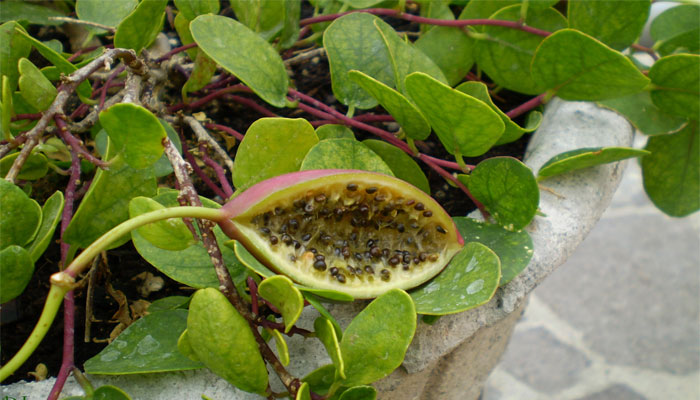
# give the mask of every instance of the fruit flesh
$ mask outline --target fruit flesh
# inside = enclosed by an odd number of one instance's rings
[[[267,188],[253,187],[257,194],[248,198],[243,194],[224,207],[231,219],[220,225],[229,236],[240,241],[261,261],[273,269],[288,276],[299,283],[316,288],[339,290],[360,298],[372,298],[394,287],[406,289],[419,285],[437,274],[464,244],[448,214],[428,195],[407,183],[385,175],[360,171],[335,171],[331,172],[297,173],[282,177]],[[293,182],[286,187],[279,187],[287,182]]]

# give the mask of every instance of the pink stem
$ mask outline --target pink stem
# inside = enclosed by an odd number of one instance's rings
[[[54,120],[58,128],[58,132],[64,142],[66,142],[71,150],[75,150],[76,154],[93,164],[103,169],[107,168],[110,164],[97,158],[84,148],[83,143],[74,136],[69,131],[63,115],[55,114]]]
[[[542,104],[546,94],[543,93],[515,108],[506,113],[507,116],[512,119],[525,113],[529,111]]]
[[[42,113],[35,113],[31,114],[16,114],[13,118],[12,116],[11,121],[26,120],[37,120],[41,118],[42,117]]]
[[[212,123],[208,123],[204,125],[208,129],[213,129],[220,130],[232,136],[234,136],[237,140],[242,141],[244,137],[244,135],[237,131],[232,128],[223,125]]]
[[[190,153],[184,140],[182,140],[182,151],[193,170],[202,180],[215,194],[223,199],[229,198],[224,192],[211,180],[197,164],[194,156]]]
[[[389,115],[362,114],[356,116],[352,118],[357,121],[369,123],[374,122],[394,122],[395,120],[393,116]]]
[[[189,43],[191,44],[184,45],[173,49],[156,60],[156,62],[161,62],[166,60],[176,54],[197,46],[197,44],[195,43]]]
[[[69,57],[68,56],[67,61],[71,62],[81,55],[87,53],[96,49],[101,46],[91,46],[77,51]]]
[[[259,314],[258,304],[257,291],[257,286],[253,278],[252,277],[248,277],[246,281],[248,287],[250,292],[252,309],[252,313],[257,317]]]
[[[451,181],[457,185],[472,201],[477,207],[486,220],[489,215],[488,211],[484,208],[483,204],[473,197],[469,190],[464,184],[451,174],[446,171],[432,161],[421,154],[419,158],[444,178]]]
[[[211,101],[228,93],[236,92],[240,92],[249,90],[248,88],[240,84],[226,87],[211,93],[208,95],[196,101],[189,103],[190,104],[181,103],[168,107],[167,112],[172,113],[186,108],[189,109],[195,109]]]
[[[211,159],[207,153],[207,148],[204,143],[199,145],[202,158],[205,164],[214,170],[225,194],[224,200],[230,198],[233,194],[233,190],[229,182],[224,169],[222,166],[212,159]]]
[[[225,98],[246,106],[250,108],[267,117],[279,117],[279,115],[274,113],[252,100],[251,99],[236,95],[226,95]]]

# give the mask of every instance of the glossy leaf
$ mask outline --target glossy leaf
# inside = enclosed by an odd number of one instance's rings
[[[460,14],[458,19],[487,19],[500,10],[507,7],[521,3],[521,0],[504,0],[496,1],[480,0],[478,1],[469,1]],[[481,28],[480,26],[476,26],[476,28]],[[528,3],[533,4],[533,1]]]
[[[379,156],[360,142],[350,139],[328,139],[320,142],[310,149],[304,158],[300,170],[327,169],[353,169],[370,171],[382,173],[393,176],[391,169],[387,165]]]
[[[48,172],[48,160],[43,154],[34,152],[28,157],[17,175],[17,179],[24,180],[36,180],[45,176]],[[15,160],[19,156],[19,152],[15,152],[4,157],[0,161],[0,176],[6,176]]]
[[[700,114],[700,55],[678,54],[661,58],[650,68],[649,75],[653,84],[651,95],[652,102],[663,111],[671,114],[693,119],[697,119]]]
[[[700,5],[696,4],[681,4],[670,8],[663,12],[653,19],[650,28],[650,34],[652,38],[658,42],[654,46],[662,56],[668,55],[678,51],[690,53],[697,53],[700,48],[700,41],[697,40],[700,35],[700,21],[697,17],[700,13]]]
[[[338,381],[344,386],[350,386],[368,384],[378,380],[388,375],[402,363],[407,349],[411,342],[416,328],[416,311],[411,297],[401,289],[392,289],[374,300],[354,318],[345,331],[340,344],[341,352],[345,365],[345,379]]]
[[[468,37],[461,29],[453,27],[435,26],[423,35],[414,43],[415,47],[431,58],[434,63],[442,70],[450,86],[452,86],[461,81],[474,64],[474,50],[475,44],[474,40]]]
[[[180,308],[186,308],[185,306],[189,303],[190,297],[184,296],[176,296],[170,296],[159,299],[152,302],[151,303],[148,308],[148,312],[152,313],[157,311],[174,310]]]
[[[485,26],[482,31],[488,36],[483,39],[477,40],[475,52],[476,61],[480,68],[496,83],[508,89],[527,94],[536,95],[542,93],[546,88],[540,83],[533,79],[530,68],[535,51],[544,38],[534,34],[511,28],[498,26]],[[554,9],[528,9],[525,25],[550,32],[554,32],[567,27],[567,20]],[[521,17],[521,5],[514,5],[502,9],[494,14],[491,19],[518,21]]]
[[[217,69],[217,63],[209,57],[203,52],[197,52],[193,69],[187,81],[182,87],[181,92],[183,99],[187,102],[189,102],[187,95],[189,93],[194,92],[206,86],[211,80]]]
[[[26,21],[30,24],[45,25],[58,25],[63,24],[63,21],[58,21],[50,19],[50,17],[64,17],[65,14],[56,9],[43,6],[39,4],[32,4],[31,2],[21,1],[4,1],[2,7],[2,11],[0,14],[0,22],[9,21]]]
[[[273,0],[259,0],[255,1],[241,0],[232,0],[231,6],[235,13],[236,19],[265,40],[270,40],[278,34],[284,25],[285,13],[286,8],[284,2]]]
[[[486,103],[454,89],[422,73],[413,73],[406,78],[406,86],[409,94],[430,123],[444,147],[451,154],[460,154],[466,156],[480,156],[490,149],[502,134],[504,130],[504,125],[500,117]]]
[[[340,378],[345,379],[344,364],[339,344],[339,340],[334,327],[331,321],[325,317],[321,316],[314,321],[314,330],[317,337],[322,343],[331,359]]]
[[[146,47],[153,42],[162,28],[165,15],[165,8],[167,4],[167,0],[142,0],[137,6],[129,15],[122,19],[117,27],[114,39],[114,47],[133,49],[138,54]]]
[[[299,37],[300,27],[299,23],[301,14],[301,2],[295,1],[284,1],[284,12],[283,25],[279,37],[279,44],[282,49],[287,49],[293,46]]]
[[[304,297],[307,302],[313,307],[324,317],[331,323],[335,331],[335,334],[338,340],[342,339],[342,329],[337,321],[323,305],[317,296],[308,293],[304,293]]]
[[[295,287],[290,279],[282,275],[275,275],[262,281],[258,287],[258,291],[261,296],[267,300],[279,310],[283,318],[285,325],[285,333],[288,333],[300,316],[304,306],[304,302],[301,292]]]
[[[486,303],[492,298],[499,285],[501,275],[499,258],[492,250],[480,243],[472,242],[466,244],[464,248],[455,256],[441,273],[429,282],[410,293],[419,314],[436,315],[443,315],[456,313],[468,310]]]
[[[326,395],[328,392],[335,379],[335,368],[333,364],[329,364],[320,367],[306,375],[302,380],[302,382],[307,383],[313,392],[320,395]]]
[[[75,5],[76,13],[80,20],[93,22],[112,27],[116,27],[125,17],[129,15],[138,4],[138,0],[123,0],[107,2],[103,0],[77,0]],[[94,27],[87,27],[92,31],[105,33],[107,31]]]
[[[276,329],[271,329],[273,330],[268,330],[271,334],[275,341],[278,357],[282,365],[286,366],[289,365],[290,361],[288,346],[284,338],[281,333]]]
[[[516,231],[521,229],[528,225],[535,215],[539,202],[539,188],[531,169],[516,159],[508,157],[494,157],[480,162],[471,173],[466,184],[473,196],[480,201],[491,215],[500,225],[509,230]]]
[[[331,76],[333,94],[342,103],[348,106],[363,109],[374,108],[378,102],[348,77],[349,70],[358,70],[385,84],[394,85],[394,73],[389,52],[379,31],[375,28],[374,23],[379,18],[366,13],[351,13],[335,20],[326,30],[323,39],[323,44],[327,53]]]
[[[194,351],[193,347],[188,335],[187,329],[185,329],[180,336],[177,342],[177,348],[179,352],[193,362],[200,363],[201,365],[199,358]]]
[[[22,247],[15,245],[11,245],[0,250],[0,276],[3,276],[0,280],[0,305],[17,297],[22,293],[32,277],[34,270],[34,264],[29,253]]]
[[[118,103],[99,113],[100,123],[109,136],[115,146],[114,151],[122,154],[126,163],[133,168],[138,169],[146,168],[152,165],[162,156],[164,149],[162,141],[166,137],[166,133],[158,118],[142,106],[128,103]]]
[[[309,122],[303,119],[273,118],[261,118],[251,124],[239,146],[236,155],[233,174],[233,183],[239,190],[247,188],[254,184],[269,178],[291,172],[298,171],[304,158],[312,147],[318,143],[318,139],[313,128]]]
[[[86,372],[93,374],[121,375],[125,374],[148,373],[187,370],[201,368],[202,364],[191,360],[179,352],[177,347],[178,339],[186,328],[188,315],[187,310],[179,309],[152,312],[131,324],[113,341],[99,353],[85,362],[84,367]]]
[[[648,151],[631,148],[619,147],[597,147],[595,148],[586,148],[578,149],[561,153],[553,157],[544,164],[540,169],[538,173],[538,179],[545,178],[558,175],[572,171],[622,160],[635,157],[641,157],[650,154]]]
[[[623,1],[607,0],[597,1],[573,1],[568,3],[568,9],[569,27],[590,35],[616,50],[623,50],[636,41],[640,35],[649,15],[651,0],[627,0]]]
[[[319,140],[332,139],[344,138],[345,139],[355,139],[355,135],[351,129],[344,125],[332,124],[328,124],[320,126],[315,130]]]
[[[261,394],[265,392],[268,384],[268,374],[257,344],[247,320],[241,316],[222,293],[215,289],[210,288],[197,291],[191,300],[187,322],[187,332],[192,348],[197,356],[210,370],[238,388],[245,391]]]
[[[310,388],[308,384],[309,383],[303,382],[299,388],[297,392],[297,394],[295,400],[311,400],[310,389]]]
[[[155,246],[167,250],[176,251],[185,249],[196,243],[191,232],[187,227],[181,218],[172,218],[166,220],[155,222],[138,228],[137,231],[141,236]],[[137,216],[148,212],[166,208],[158,202],[147,197],[134,197],[129,204],[129,215],[131,219]]]
[[[505,125],[505,131],[494,145],[499,145],[509,143],[519,139],[525,133],[531,132],[538,128],[542,118],[542,114],[537,111],[531,112],[528,117],[528,124],[524,129],[514,122],[502,111],[494,104],[489,94],[488,89],[483,82],[469,81],[462,84],[455,88],[455,89],[473,97],[487,104],[491,109],[497,113]]]
[[[431,132],[430,125],[418,108],[413,104],[403,95],[397,91],[375,79],[359,71],[352,70],[348,73],[349,78],[373,96],[383,108],[389,112],[399,124],[408,137],[417,140],[423,140],[427,138]]]
[[[664,134],[677,131],[686,123],[686,119],[666,113],[653,104],[649,91],[643,91],[638,93],[618,98],[609,99],[599,102],[603,106],[614,110],[626,117],[629,122],[633,124],[635,128],[645,135],[655,135]]]
[[[194,20],[197,16],[207,14],[218,14],[220,9],[220,0],[174,0],[174,3],[180,13],[189,20]]]
[[[649,79],[640,72],[628,58],[593,38],[575,30],[565,29],[548,36],[538,48],[532,63],[532,77],[542,87],[555,91],[556,95],[566,100],[602,100],[635,93],[641,90],[649,83]]]
[[[643,158],[641,164],[645,191],[655,205],[666,214],[676,217],[682,217],[697,211],[700,207],[700,134],[697,121],[692,121],[682,130],[673,134],[650,137],[645,148],[652,153]]]
[[[389,166],[396,177],[412,184],[430,195],[430,186],[427,178],[416,162],[403,151],[388,143],[383,141],[372,139],[368,139],[361,142],[382,158],[385,163]]]
[[[37,202],[29,197],[22,189],[14,184],[9,182],[4,179],[0,179],[0,225],[0,250],[12,245],[25,246],[34,238],[39,228],[42,219],[41,208]]]
[[[173,23],[174,27],[176,30],[183,46],[189,44],[194,43],[194,39],[192,36],[190,29],[190,23],[191,21],[184,17],[183,13],[178,13],[175,17]],[[200,50],[196,47],[186,50],[187,55],[189,56],[191,60],[195,60],[199,51]]]
[[[42,207],[42,217],[40,225],[36,235],[27,247],[33,263],[38,260],[51,242],[56,228],[61,217],[65,201],[62,192],[56,191],[53,195],[48,198]]]
[[[54,86],[31,61],[25,58],[21,58],[18,65],[20,74],[19,83],[20,92],[23,98],[32,106],[39,110],[45,110],[50,106],[57,94],[57,90]]]
[[[199,242],[181,251],[172,251],[161,249],[151,244],[136,231],[132,231],[131,237],[136,249],[143,258],[157,269],[169,277],[181,283],[195,288],[214,287],[219,287],[219,282],[212,266],[210,258],[203,244]],[[219,246],[225,263],[236,285],[244,282],[246,277],[245,268],[237,259],[233,251],[223,246]],[[152,198],[166,207],[173,207],[178,205],[177,197],[179,192],[173,191],[168,191]],[[214,227],[213,230],[218,243],[224,243],[228,238],[219,227]],[[206,198],[200,197],[204,207],[219,208],[218,204]]]
[[[498,286],[503,286],[509,282],[523,270],[527,267],[532,257],[534,252],[532,239],[526,230],[515,232],[509,231],[497,225],[479,221],[470,218],[462,217],[455,217],[454,220],[465,242],[477,242],[482,244],[491,249],[499,257],[501,268],[501,278]]]
[[[99,387],[94,391],[93,395],[92,400],[131,400],[131,397],[125,392],[121,389],[115,386],[109,385],[104,385]]]
[[[18,62],[21,58],[28,57],[31,50],[31,45],[18,30],[23,30],[22,26],[14,21],[10,21],[0,25],[0,75],[8,76],[10,88],[14,91],[16,87],[19,77]]]
[[[191,22],[190,29],[193,37],[199,48],[226,70],[238,78],[257,94],[263,100],[276,107],[283,107],[286,103],[286,95],[288,87],[288,78],[282,59],[272,46],[254,32],[239,22],[227,17],[210,15],[201,15]],[[223,40],[223,38],[235,38],[235,40]]]
[[[346,390],[340,395],[339,400],[377,400],[377,391],[374,387],[370,386],[356,386]]]

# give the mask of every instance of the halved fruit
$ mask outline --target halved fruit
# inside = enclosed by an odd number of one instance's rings
[[[309,287],[342,291],[358,298],[373,298],[393,288],[409,289],[427,281],[442,270],[463,245],[463,240],[450,217],[435,200],[419,189],[399,179],[378,173],[350,170],[312,170],[283,175],[256,184],[221,208],[228,219],[219,222],[225,233],[240,242],[262,262],[275,271]]]

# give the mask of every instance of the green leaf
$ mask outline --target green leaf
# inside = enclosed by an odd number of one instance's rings
[[[167,176],[173,172],[172,165],[166,154],[165,155],[165,151],[160,158],[153,164],[153,168],[154,174],[157,178]],[[171,126],[163,119],[159,119],[159,120],[165,131],[168,137],[176,148],[180,154],[182,152],[182,147],[179,136]]]
[[[547,37],[538,48],[532,63],[532,77],[542,87],[555,91],[556,95],[566,100],[584,100],[593,101],[622,96],[640,91],[649,83],[649,79],[640,72],[628,58],[586,34],[570,29],[564,29]]]
[[[311,372],[302,379],[302,382],[307,383],[313,392],[320,395],[326,395],[328,392],[335,379],[335,367],[332,363],[321,367]]]
[[[177,344],[177,348],[179,352],[193,362],[201,363],[193,348],[192,349],[192,344],[189,338],[188,333],[186,328],[182,333],[178,339]]]
[[[284,338],[280,332],[276,329],[267,329],[275,340],[277,353],[278,353],[278,357],[282,365],[285,366],[289,365],[290,361],[288,346]]]
[[[408,137],[417,140],[423,140],[427,138],[431,132],[430,125],[418,108],[399,92],[371,77],[359,71],[352,70],[348,73],[349,78],[373,96],[379,103],[382,107],[388,111],[402,128]]]
[[[239,144],[235,159],[233,175],[233,183],[240,190],[248,188],[254,184],[272,177],[299,170],[306,155],[312,147],[318,143],[318,139],[313,128],[309,122],[304,119],[272,118],[261,118],[254,122],[248,129],[243,140]]]
[[[528,225],[535,215],[539,202],[539,189],[535,178],[530,168],[516,159],[509,157],[493,157],[480,162],[472,172],[466,184],[472,195],[481,202],[499,224],[508,230],[517,231]]]
[[[430,123],[447,151],[451,154],[460,154],[466,156],[478,156],[483,154],[493,146],[504,131],[504,124],[499,116],[484,102],[449,87],[425,74],[419,73],[413,73],[406,78],[407,91]]]
[[[339,400],[377,400],[377,391],[374,387],[370,386],[356,386],[351,388],[350,388],[342,393]]]
[[[379,31],[375,28],[374,23],[379,18],[366,13],[351,13],[335,20],[326,30],[323,39],[323,44],[328,57],[333,92],[338,101],[348,106],[363,109],[373,108],[377,105],[377,101],[349,78],[348,74],[350,70],[358,70],[389,86],[394,83],[394,74],[389,52]]]
[[[255,33],[240,23],[228,17],[209,15],[201,15],[191,22],[190,29],[193,37],[199,48],[226,70],[238,78],[258,95],[263,100],[276,107],[283,107],[286,103],[286,95],[288,87],[288,78],[282,59],[272,46]],[[236,40],[223,40],[223,38],[236,38]]]
[[[23,30],[22,26],[14,21],[10,21],[0,25],[0,75],[8,76],[10,88],[13,92],[16,87],[19,78],[18,61],[24,57],[28,57],[31,50],[31,45],[18,30]]]
[[[183,46],[190,44],[194,42],[190,29],[190,23],[191,21],[184,17],[183,13],[178,13],[174,19],[173,24],[177,32],[181,42]],[[195,47],[187,50],[186,51],[191,60],[195,60],[196,56],[199,52],[199,48]]]
[[[692,121],[686,127],[677,133],[650,137],[645,148],[652,153],[642,159],[643,184],[646,192],[654,204],[662,211],[670,216],[681,217],[691,214],[700,208],[700,159],[699,130],[697,121]]]
[[[415,304],[417,313],[431,315],[445,315],[465,311],[479,306],[488,302],[493,296],[501,280],[500,263],[497,255],[489,248],[478,242],[466,243],[464,248],[458,253],[454,257],[443,271],[437,276],[426,284],[414,290],[410,294]]]
[[[596,147],[594,148],[583,148],[561,153],[553,157],[544,164],[540,169],[538,173],[538,179],[559,175],[567,172],[618,161],[635,157],[641,157],[650,154],[648,151],[631,148],[621,147]]]
[[[667,114],[653,104],[649,91],[643,91],[638,93],[618,98],[610,99],[602,101],[599,104],[612,109],[625,116],[628,121],[633,124],[635,128],[645,135],[655,135],[664,134],[677,131],[686,123],[686,119],[679,117]]]
[[[156,247],[166,250],[174,251],[183,250],[196,243],[191,232],[187,227],[181,218],[172,218],[145,225],[137,229],[138,233]],[[129,204],[129,215],[131,219],[137,216],[148,212],[166,208],[158,202],[147,197],[134,197]]]
[[[301,2],[295,1],[284,1],[284,17],[282,30],[280,31],[279,44],[282,49],[287,49],[293,46],[298,39],[300,30]]]
[[[162,156],[164,149],[163,140],[166,136],[165,130],[159,119],[149,111],[141,106],[128,103],[118,103],[99,113],[100,123],[111,139],[115,147],[115,152],[122,153],[126,163],[133,168],[138,169],[150,167]]]
[[[498,26],[486,26],[482,29],[487,36],[476,43],[475,56],[477,64],[494,82],[508,89],[526,94],[535,95],[542,93],[546,88],[536,81],[531,74],[530,67],[535,51],[544,38],[521,30]],[[567,21],[559,12],[553,9],[547,8],[543,9],[528,9],[525,25],[551,32],[557,31],[567,27]],[[521,5],[514,5],[502,9],[494,14],[490,19],[517,21],[521,18]]]
[[[0,14],[0,22],[9,21],[26,21],[30,24],[41,25],[60,25],[64,23],[63,21],[59,21],[48,19],[51,17],[64,17],[65,14],[53,8],[45,7],[41,5],[25,1],[5,1],[2,5],[2,11]]]
[[[475,1],[469,1],[458,17],[458,19],[487,19],[501,9],[514,5],[520,5],[521,0],[502,0],[498,1],[482,0]],[[477,28],[481,28],[479,25]]]
[[[511,232],[495,224],[491,224],[464,217],[455,217],[454,220],[465,242],[478,242],[490,248],[500,259],[501,275],[499,286],[503,286],[509,282],[523,270],[527,267],[534,253],[532,240],[529,234],[525,231]]]
[[[29,197],[20,187],[3,179],[0,179],[0,223],[0,250],[12,245],[25,246],[34,238],[37,233],[42,219],[41,208],[37,202]]]
[[[336,331],[331,321],[325,317],[321,316],[314,321],[314,330],[317,337],[324,346],[333,363],[340,378],[345,379],[344,364],[339,344],[339,339],[336,333]]]
[[[194,295],[191,302],[187,322],[187,329],[189,340],[196,355],[210,370],[241,390],[261,394],[265,393],[268,383],[268,374],[257,344],[247,320],[241,316],[222,293],[215,289],[210,288],[197,291]]]
[[[474,40],[468,37],[461,29],[453,27],[435,26],[423,35],[414,43],[415,47],[431,58],[436,65],[441,68],[450,86],[452,86],[461,81],[474,64],[474,49],[475,45]]]
[[[80,20],[93,22],[112,27],[118,26],[121,21],[131,13],[138,4],[138,0],[123,0],[107,2],[103,0],[77,0],[75,7],[77,15]],[[99,28],[88,26],[89,30],[100,33],[106,33],[106,31]]]
[[[514,122],[494,104],[489,94],[488,89],[483,82],[469,81],[461,84],[455,89],[473,97],[489,105],[491,109],[497,113],[505,125],[505,131],[494,145],[499,145],[512,142],[520,138],[525,133],[533,132],[538,127],[542,119],[542,114],[536,110],[530,113],[528,119],[528,127],[522,128]]]
[[[211,80],[217,69],[217,63],[209,57],[203,52],[197,52],[193,69],[188,80],[182,88],[181,91],[182,96],[185,102],[189,102],[187,94],[198,90],[206,86]]]
[[[354,9],[361,9],[371,7],[382,2],[383,0],[339,0],[343,3]]]
[[[63,192],[57,191],[47,199],[42,208],[42,215],[41,224],[34,239],[27,247],[30,255],[33,262],[36,262],[44,252],[50,243],[61,216],[65,202]]]
[[[697,17],[700,13],[700,5],[696,4],[682,4],[670,8],[658,15],[652,22],[650,28],[650,34],[653,39],[659,42],[654,45],[661,55],[665,56],[680,51],[690,53],[697,53],[700,48],[700,42],[698,38],[700,34],[700,21]]]
[[[63,240],[68,243],[83,248],[88,246],[103,234],[128,218],[128,204],[131,199],[138,196],[150,197],[156,195],[156,182],[151,171],[146,169],[137,170],[129,166],[120,155],[108,157],[114,153],[111,142],[106,152],[111,165],[108,170],[98,169],[88,190],[63,235]],[[127,241],[130,236],[126,235],[109,247],[114,249]]]
[[[16,245],[11,245],[0,250],[0,276],[3,276],[0,280],[0,305],[15,298],[22,293],[32,277],[34,270],[34,264],[29,253],[23,248]]]
[[[623,50],[636,41],[640,35],[649,15],[651,0],[599,0],[597,1],[574,1],[568,2],[568,9],[569,27],[590,35],[616,50]]]
[[[183,16],[189,20],[194,20],[197,16],[207,14],[218,14],[220,9],[220,0],[174,0],[174,4]]]
[[[84,363],[85,371],[91,374],[101,374],[116,375],[173,371],[188,370],[201,368],[202,364],[191,360],[177,350],[178,339],[187,326],[188,310],[178,309],[152,312],[144,317],[137,320],[128,327],[113,341],[99,353]]]
[[[28,157],[20,170],[19,174],[17,175],[17,179],[24,180],[36,180],[44,177],[48,172],[48,160],[43,154],[34,152]],[[15,152],[2,158],[0,161],[0,176],[6,176],[15,160],[19,156],[19,152]]]
[[[342,329],[336,319],[330,313],[322,304],[318,297],[314,295],[307,292],[304,295],[305,300],[313,307],[324,317],[331,323],[335,331],[335,334],[338,340],[342,339]]]
[[[304,301],[301,292],[295,287],[290,279],[282,275],[277,275],[264,279],[258,287],[259,294],[277,308],[280,312],[283,318],[285,325],[285,333],[288,333],[300,316],[304,306]]]
[[[334,139],[342,138],[347,139],[355,139],[354,133],[351,129],[344,125],[332,124],[328,124],[320,126],[316,130],[316,134],[319,140]]]
[[[297,394],[295,400],[311,400],[311,398],[309,384],[305,382],[303,382],[299,388],[297,392]]]
[[[92,399],[95,400],[131,400],[131,397],[121,389],[117,387],[110,385],[105,385],[99,387],[94,391]]]
[[[186,308],[186,305],[190,302],[190,297],[184,296],[169,296],[154,301],[150,304],[148,308],[148,312],[151,313],[158,311],[171,310],[182,308]]]
[[[172,279],[189,286],[197,288],[212,287],[219,287],[219,282],[212,266],[211,260],[203,244],[199,242],[181,251],[172,251],[160,249],[149,242],[136,231],[132,231],[131,237],[136,249],[143,258],[157,269]],[[220,246],[224,262],[236,285],[245,281],[246,276],[245,268],[237,259],[233,251],[225,247]],[[166,207],[178,206],[178,191],[167,191],[152,198]],[[222,243],[229,239],[217,225],[213,230],[218,243]],[[218,204],[208,199],[200,197],[204,207],[219,208]]]
[[[655,105],[665,112],[693,119],[697,119],[700,114],[700,55],[678,54],[660,58],[652,67],[649,72],[649,76],[654,85],[651,91],[651,99]]]
[[[392,145],[383,141],[372,139],[368,139],[361,142],[382,158],[383,161],[389,166],[396,177],[412,184],[428,194],[430,194],[430,186],[427,178],[416,162],[408,155],[403,151]]]
[[[377,172],[393,176],[391,169],[386,164],[378,155],[358,141],[350,139],[328,139],[318,143],[309,150],[302,163],[300,170],[327,169],[353,169]]]
[[[122,19],[117,28],[114,40],[114,47],[133,49],[138,54],[146,47],[153,42],[158,34],[162,30],[165,14],[165,8],[167,4],[167,0],[142,0],[134,10],[129,15]]]
[[[232,0],[231,5],[236,15],[236,19],[265,40],[269,40],[276,36],[282,29],[284,24],[286,9],[285,2],[273,0],[258,0],[254,1],[242,0]]]
[[[345,365],[345,379],[338,381],[345,386],[350,386],[368,384],[387,376],[401,364],[415,332],[416,326],[416,311],[410,296],[401,289],[392,289],[374,300],[354,318],[345,331],[340,344],[341,352]]]
[[[18,65],[20,74],[19,83],[20,92],[23,98],[32,106],[39,110],[45,110],[51,105],[57,94],[57,90],[54,86],[31,61],[25,58],[21,58]]]

